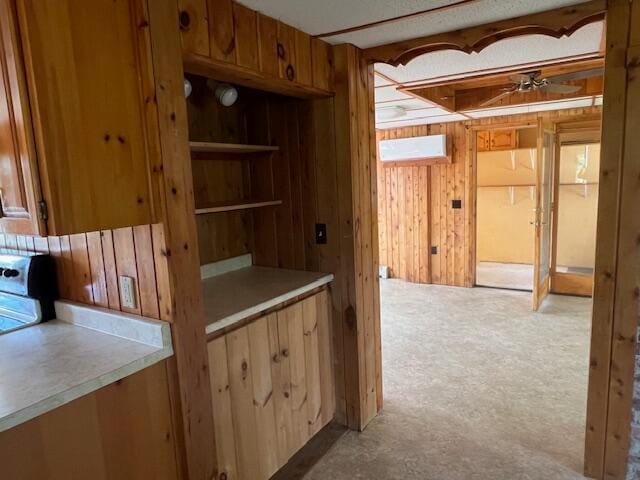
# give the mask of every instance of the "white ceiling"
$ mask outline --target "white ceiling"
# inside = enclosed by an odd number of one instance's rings
[[[434,34],[520,16],[584,2],[589,0],[473,0],[468,3],[452,8],[389,23],[362,30],[326,38],[331,44],[350,43],[363,48]],[[459,3],[460,0],[238,0],[241,4],[280,20],[313,35],[317,35],[372,23],[447,5]]]

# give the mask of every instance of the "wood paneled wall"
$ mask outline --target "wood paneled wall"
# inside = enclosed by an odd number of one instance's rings
[[[166,258],[164,252],[164,241],[162,225],[156,224],[55,237],[36,237],[6,234],[0,234],[0,248],[8,248],[23,252],[37,252],[50,254],[55,258],[60,297],[65,299],[163,320],[171,321],[171,302],[168,288]],[[137,296],[136,309],[121,307],[120,301],[118,278],[119,274],[134,277]]]
[[[599,117],[602,111],[601,106],[531,114],[496,117],[479,120],[407,127],[377,131],[377,140],[401,138],[444,133],[451,137],[452,163],[428,166],[402,166],[384,167],[377,161],[378,183],[378,212],[380,264],[389,266],[391,277],[399,278],[418,283],[429,283],[456,286],[473,286],[475,279],[475,172],[473,148],[473,134],[478,127],[535,125],[539,116],[559,123],[581,118]],[[463,201],[460,209],[451,208],[454,199]],[[432,247],[437,247],[433,254]]]
[[[452,138],[452,163],[429,166],[405,166],[384,167],[378,161],[378,214],[380,242],[380,264],[389,266],[391,276],[418,283],[428,283],[463,286],[467,284],[469,273],[468,257],[464,254],[470,250],[470,230],[468,222],[468,186],[469,164],[467,150],[467,127],[461,123],[449,123],[407,127],[398,129],[382,130],[377,132],[378,141],[383,140],[427,135],[444,134]],[[455,198],[462,201],[462,209],[452,209],[452,202]],[[430,253],[433,246],[438,253]]]
[[[178,0],[181,24],[185,69],[190,72],[260,89],[305,97],[328,96],[333,89],[332,47],[327,43],[291,26],[231,0]]]

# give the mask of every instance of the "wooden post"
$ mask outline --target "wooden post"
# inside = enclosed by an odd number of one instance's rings
[[[635,347],[638,324],[638,301],[640,289],[640,242],[640,217],[636,211],[640,201],[640,139],[637,134],[640,129],[640,116],[637,108],[640,103],[640,0],[608,0],[607,34],[601,166],[592,336],[585,455],[585,474],[594,478],[626,479],[629,446],[635,359]]]
[[[378,263],[377,196],[375,133],[373,117],[373,65],[366,63],[359,49],[351,45],[343,45],[335,48],[336,90],[335,105],[336,151],[338,166],[338,187],[340,199],[341,273],[343,279],[341,291],[336,293],[342,296],[345,385],[347,420],[349,427],[362,430],[382,407],[382,392]]]
[[[182,53],[178,27],[178,11],[175,0],[154,0],[148,2],[150,35],[152,43],[155,85],[163,169],[162,206],[165,244],[171,296],[171,316],[177,375],[179,384],[179,397],[187,465],[189,479],[208,480],[216,477],[216,458],[208,359],[205,334],[196,227],[186,108],[183,91]]]

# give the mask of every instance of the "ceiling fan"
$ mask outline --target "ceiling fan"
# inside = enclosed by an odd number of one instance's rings
[[[536,71],[512,75],[508,78],[513,85],[505,88],[503,92],[482,103],[480,106],[485,107],[491,106],[504,98],[516,93],[523,93],[537,91],[560,94],[569,94],[577,92],[583,88],[582,86],[570,85],[563,82],[575,80],[580,80],[603,75],[605,69],[600,68],[585,70],[541,78],[541,71]]]

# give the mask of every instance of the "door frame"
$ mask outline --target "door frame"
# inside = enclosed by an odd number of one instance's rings
[[[467,186],[470,231],[472,236],[469,247],[470,251],[469,260],[469,281],[466,286],[473,287],[477,285],[477,191],[478,187],[477,174],[478,157],[477,140],[477,132],[482,131],[502,130],[511,129],[515,130],[532,129],[537,128],[538,124],[537,119],[524,121],[518,120],[511,122],[500,122],[492,124],[477,124],[468,126],[467,144],[469,145],[469,158],[470,180]]]
[[[556,163],[556,122],[538,117],[537,141],[536,202],[534,217],[534,252],[532,306],[533,311],[538,311],[542,303],[550,292],[553,233],[552,227],[554,222],[553,188],[554,184],[553,175]],[[548,251],[548,269],[545,277],[541,279],[541,257],[546,244]],[[545,154],[547,134],[553,135],[549,149],[552,156],[545,168],[541,167],[545,159]],[[545,233],[545,224],[543,215],[547,215],[548,221],[548,239]],[[547,209],[543,208],[545,200],[542,195],[549,195]],[[548,192],[541,187],[548,181],[547,189],[551,189]]]
[[[574,137],[576,142],[581,142],[597,138],[600,142],[601,130],[601,117],[595,117],[591,115],[585,115],[569,121],[561,121],[556,123],[556,137],[553,180],[553,192],[552,209],[553,213],[551,263],[550,273],[551,279],[550,289],[551,293],[592,297],[594,284],[594,274],[591,275],[557,272],[557,260],[559,189],[559,181],[561,154],[561,146],[568,144],[563,141],[563,137],[570,136]]]
[[[594,0],[579,6],[545,12],[543,17],[514,19],[510,24],[496,24],[487,37],[488,25],[371,48],[364,52],[365,62],[370,65],[380,62],[396,65],[421,54],[443,49],[442,35],[449,35],[447,46],[468,52],[478,51],[499,39],[531,32],[533,27],[544,34],[560,37],[596,20],[606,20],[606,41],[602,41],[602,51],[606,51],[605,67],[603,123],[596,247],[596,259],[593,313],[584,465],[585,475],[596,478],[622,479],[626,476],[631,431],[638,306],[638,286],[634,264],[640,257],[637,245],[637,230],[640,226],[634,207],[640,198],[637,186],[637,175],[627,175],[627,169],[636,174],[639,169],[636,152],[640,151],[640,139],[628,134],[638,121],[627,112],[628,107],[638,100],[640,92],[631,79],[638,65],[626,61],[640,54],[640,29],[634,19],[640,18],[640,0]],[[475,189],[470,189],[471,197],[470,208],[475,202]],[[373,94],[371,90],[369,108],[374,109]],[[377,181],[376,170],[372,169],[373,181]],[[582,13],[580,7],[594,9]],[[451,35],[459,42],[452,43]],[[377,259],[377,251],[372,256]]]

